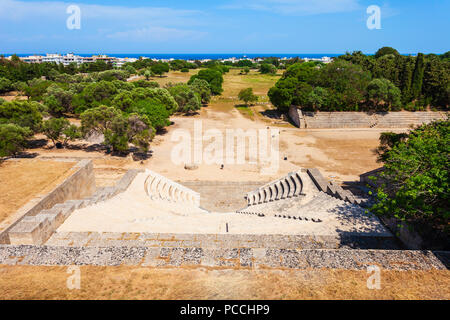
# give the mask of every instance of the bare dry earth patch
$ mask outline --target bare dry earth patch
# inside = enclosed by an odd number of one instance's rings
[[[87,266],[81,267],[81,290],[68,290],[66,284],[69,275],[66,267],[14,266],[0,266],[0,281],[1,299],[278,299],[289,300],[314,299],[450,299],[450,282],[449,271],[381,271],[381,290],[368,290],[367,285],[368,274],[364,271],[328,270],[246,270],[191,268],[156,269],[126,266],[114,267],[105,267]]]
[[[0,222],[2,222],[30,200],[37,196],[47,193],[68,177],[75,162],[49,161],[45,161],[34,159],[23,159],[15,161],[6,161],[0,164]]]

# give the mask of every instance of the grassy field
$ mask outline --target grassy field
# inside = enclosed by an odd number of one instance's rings
[[[9,216],[33,198],[41,194],[48,192],[69,175],[75,162],[45,161],[24,159],[16,161],[6,161],[0,164],[0,222],[4,221]]]
[[[10,266],[0,266],[0,283],[1,299],[171,299],[281,299],[286,300],[309,299],[450,299],[450,279],[448,271],[382,271],[381,276],[381,290],[371,290],[367,288],[367,271],[317,270],[294,271],[290,270],[210,270],[203,268],[195,268],[157,269],[121,266],[117,267],[103,267],[89,266],[81,267],[81,290],[68,290],[66,284],[69,275],[66,267]]]

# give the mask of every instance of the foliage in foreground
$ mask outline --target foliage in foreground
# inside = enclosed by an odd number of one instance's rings
[[[414,222],[418,225],[442,231],[448,235],[450,231],[449,224],[450,220],[449,195],[450,135],[450,120],[434,122],[427,125],[423,125],[413,130],[408,134],[399,135],[392,133],[382,135],[382,144],[378,150],[380,161],[384,162],[385,169],[379,177],[386,180],[376,192],[376,202],[371,209],[376,214]],[[428,233],[429,237],[434,236]]]

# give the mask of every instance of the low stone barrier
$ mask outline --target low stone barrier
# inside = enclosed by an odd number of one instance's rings
[[[221,249],[246,248],[302,249],[399,249],[397,241],[391,236],[384,236],[357,234],[323,235],[310,235],[242,234],[169,234],[147,233],[114,233],[106,232],[102,233],[94,232],[56,232],[46,243],[46,245],[57,246],[84,247],[84,246],[103,247],[121,246],[128,247],[196,247]]]
[[[0,245],[0,264],[9,265],[69,266],[74,265],[120,266],[125,265],[148,267],[172,267],[189,266],[227,268],[264,269],[268,268],[287,269],[320,269],[324,268],[358,270],[365,270],[368,266],[376,265],[386,270],[446,270],[447,268],[442,261],[449,261],[441,257],[448,257],[448,252],[389,250],[302,250],[237,248],[233,249],[210,249],[194,247],[188,248],[108,247],[62,247],[40,246],[16,246]]]

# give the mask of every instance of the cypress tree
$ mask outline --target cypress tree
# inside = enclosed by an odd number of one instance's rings
[[[424,55],[421,53],[419,53],[416,59],[416,63],[414,72],[413,77],[412,88],[412,97],[417,100],[420,96],[422,92],[423,81],[425,65],[424,60]]]
[[[402,100],[403,104],[407,104],[408,103],[412,100],[411,91],[412,80],[414,69],[414,58],[413,58],[409,56],[403,62],[403,64],[401,76],[401,83],[400,87],[402,91]]]

